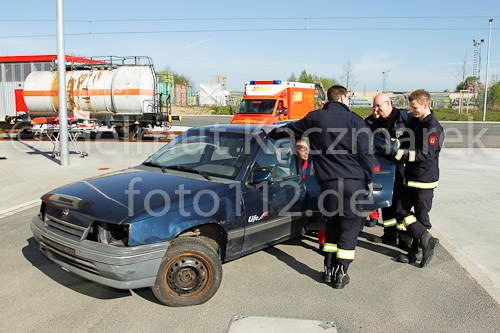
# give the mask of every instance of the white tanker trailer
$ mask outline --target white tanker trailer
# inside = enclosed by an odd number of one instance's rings
[[[133,133],[150,125],[155,126],[165,125],[170,128],[172,120],[181,120],[180,116],[171,116],[170,105],[160,105],[161,98],[158,93],[156,72],[155,72],[150,57],[132,57],[128,58],[119,58],[122,64],[110,61],[98,61],[94,64],[71,64],[66,73],[66,104],[69,116],[75,107],[90,112],[90,117],[96,119],[102,125],[115,126],[120,134]],[[55,116],[59,112],[58,97],[58,71],[35,71],[28,75],[24,84],[24,100],[31,118],[39,116]],[[132,58],[132,63],[125,63]],[[110,58],[116,61],[118,58]]]

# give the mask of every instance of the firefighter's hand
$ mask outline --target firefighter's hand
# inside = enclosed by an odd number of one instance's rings
[[[365,188],[365,197],[368,198],[372,197],[373,193],[373,182],[369,182],[371,183],[366,183]]]
[[[397,154],[397,150],[398,150],[395,146],[389,143],[384,143],[386,144],[378,144],[376,145],[376,149],[379,154],[383,156],[393,157]]]
[[[268,138],[270,133],[271,133],[273,129],[272,128],[264,127],[263,126],[262,131],[264,134],[264,138]]]
[[[405,162],[409,160],[409,150],[405,149],[399,149],[396,147],[392,145],[388,144],[380,144],[376,146],[377,150],[382,156],[386,156],[387,157],[392,158],[397,161]]]

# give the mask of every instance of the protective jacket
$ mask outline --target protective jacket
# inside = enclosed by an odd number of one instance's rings
[[[401,142],[408,141],[410,148],[407,150],[399,149],[395,155],[396,160],[406,160],[405,177],[407,186],[416,188],[429,189],[437,187],[439,176],[439,155],[444,139],[444,134],[443,129],[439,122],[435,117],[433,112],[421,121],[417,118],[413,118],[408,126],[409,132],[405,137],[401,138]]]
[[[386,229],[384,231],[384,237],[390,242],[397,242],[397,238],[404,244],[409,242],[401,232],[406,230],[405,227],[397,223],[397,215],[396,210],[401,198],[401,194],[404,189],[405,184],[404,183],[405,179],[404,175],[405,165],[405,161],[399,161],[397,164],[393,190],[392,205],[382,209],[383,225]],[[366,118],[365,122],[370,129],[375,133],[381,128],[386,129],[389,133],[391,139],[397,140],[405,135],[408,126],[413,118],[413,115],[410,110],[393,107],[391,114],[386,118],[376,118],[372,115]],[[401,148],[408,148],[410,144],[406,143]],[[399,233],[395,231],[399,229]]]
[[[379,128],[384,128],[388,130],[391,138],[400,138],[404,133],[410,122],[413,118],[413,114],[409,110],[405,109],[401,109],[393,107],[391,115],[387,118],[375,118],[372,114],[364,120],[366,124],[372,131],[372,132]]]
[[[314,163],[315,175],[320,184],[327,181],[339,179],[360,179],[369,183],[373,182],[373,176],[372,155],[369,149],[369,139],[368,130],[362,118],[351,111],[344,103],[333,101],[327,103],[323,109],[313,111],[300,120],[275,129],[269,133],[270,137],[277,139],[291,134],[295,135],[295,139],[308,136],[311,148],[310,155]]]

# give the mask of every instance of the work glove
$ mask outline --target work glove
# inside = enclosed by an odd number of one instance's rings
[[[397,148],[391,144],[389,143],[381,144],[381,143],[376,145],[376,149],[378,153],[384,156],[394,157],[395,156],[397,152]]]
[[[406,149],[399,149],[393,145],[392,146],[389,142],[384,144],[377,144],[376,147],[377,152],[381,155],[390,158],[392,158],[398,161],[408,161],[409,157],[409,151]]]
[[[272,128],[264,127],[263,126],[262,131],[264,134],[264,138],[268,138],[270,133],[271,133],[273,129]]]
[[[270,138],[278,140],[286,137],[290,137],[293,138],[293,134],[289,129],[285,127],[281,127],[273,128],[263,127],[262,130],[265,134],[265,138]]]
[[[366,183],[365,186],[365,198],[370,198],[373,194],[373,182],[369,182],[371,183]]]

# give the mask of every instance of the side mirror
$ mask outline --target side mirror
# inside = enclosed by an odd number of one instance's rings
[[[287,116],[287,109],[288,108],[284,107],[284,103],[281,99],[278,103],[277,112],[276,110],[276,115],[284,114],[282,115]]]
[[[252,184],[258,184],[264,182],[271,183],[274,181],[273,178],[272,173],[268,171],[255,170],[253,173],[252,182]]]

